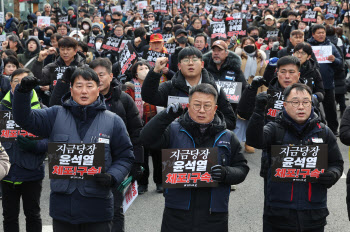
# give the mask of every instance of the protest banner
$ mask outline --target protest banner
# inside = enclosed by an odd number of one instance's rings
[[[302,19],[302,21],[305,22],[310,22],[315,23],[317,20],[317,11],[307,11],[303,14]]]
[[[120,5],[115,5],[117,6],[110,7],[112,14],[116,12],[122,12],[122,9]]]
[[[4,12],[0,12],[0,23],[3,24],[5,20],[4,19]]]
[[[185,109],[186,108],[188,103],[189,103],[189,98],[187,97],[170,96],[169,96],[168,97],[168,106],[173,103],[179,103],[181,104],[183,109]]]
[[[259,7],[264,6],[268,6],[269,4],[268,5],[268,0],[259,0],[258,3],[258,5]]]
[[[141,10],[146,9],[147,5],[148,5],[147,1],[138,1],[136,4],[138,10],[140,10],[143,9]]]
[[[169,54],[157,52],[156,51],[148,50],[147,53],[144,53],[142,58],[148,61],[151,66],[154,67],[155,65],[155,61],[156,63],[157,58],[164,57],[168,57],[169,55]]]
[[[311,0],[302,0],[302,4],[303,4],[307,6],[311,6]]]
[[[212,20],[216,22],[220,22],[223,21],[223,16],[224,18],[225,13],[223,12],[224,8],[218,7],[214,12]]]
[[[91,180],[95,174],[105,172],[105,143],[86,143],[88,144],[80,143],[76,144],[66,143],[48,143],[48,152],[49,174],[49,179],[80,179]]]
[[[319,143],[323,143],[322,138],[312,138],[314,145],[295,145],[291,146],[285,145],[271,145],[271,180],[277,182],[290,182],[294,181],[311,182],[316,182],[318,177],[320,173],[324,173],[328,166],[328,144],[316,144]]]
[[[88,47],[93,48],[94,50],[95,46],[95,38],[97,37],[93,36],[88,36],[88,44],[87,42]]]
[[[175,52],[176,47],[176,43],[165,43],[164,46],[167,50],[168,53],[170,54],[174,54]]]
[[[276,91],[268,88],[267,93],[269,96],[266,108],[266,112],[265,116],[267,120],[269,120],[274,121],[280,110],[281,111],[283,108],[284,96],[282,92],[280,91]]]
[[[58,20],[57,24],[69,24],[68,15],[62,15],[58,17]]]
[[[229,103],[238,103],[240,99],[242,92],[242,84],[241,82],[225,81],[216,81],[217,86],[219,86],[220,90],[225,92],[228,100],[231,102]]]
[[[120,68],[120,74],[125,74],[126,71],[130,70],[130,69],[135,62],[137,62],[138,58],[137,52],[136,52],[131,43],[132,42],[128,42],[120,54],[120,62],[119,60]]]
[[[130,185],[127,189],[124,194],[123,201],[123,212],[125,215],[125,213],[137,197],[138,195],[138,186],[137,181],[132,182]]]
[[[334,6],[328,5],[327,8],[327,14],[332,14],[336,19],[339,15],[339,8],[338,6]]]
[[[0,139],[1,142],[6,142],[15,141],[18,136],[20,135],[31,139],[34,140],[43,139],[33,134],[26,131],[16,124],[13,118],[13,115],[11,111],[0,111],[0,128],[1,132]]]
[[[223,21],[221,22],[211,22],[210,25],[212,31],[211,38],[219,37],[223,37],[226,38],[226,29],[225,22]]]
[[[103,42],[102,47],[103,49],[109,51],[113,51],[118,52],[119,50],[120,44],[122,40],[121,38],[113,37],[114,36],[110,36],[106,38],[105,38]]]
[[[167,34],[162,34],[163,39],[164,41],[164,45],[166,45],[166,43],[167,43],[169,39],[173,37],[173,34],[169,33],[165,33]]]
[[[328,58],[331,54],[332,56],[332,46],[330,45],[327,45],[323,46],[312,46],[312,49],[314,53],[318,63],[330,63],[332,62],[328,60]]]
[[[2,51],[3,50],[2,46],[2,42],[6,41],[6,34],[2,35],[0,35],[0,50]]]
[[[247,28],[246,20],[241,18],[239,19],[231,19],[225,22],[227,23],[226,27],[227,31],[227,36],[231,37],[234,36],[246,36],[246,32]]]
[[[209,173],[211,169],[211,167],[217,164],[218,154],[218,147],[212,147],[208,148],[195,148],[167,149],[162,149],[162,172],[163,188],[185,188],[208,187],[214,187],[218,186],[218,182],[213,182]]]
[[[37,24],[39,28],[43,25],[48,26],[50,25],[50,17],[44,16],[38,16],[37,19]]]

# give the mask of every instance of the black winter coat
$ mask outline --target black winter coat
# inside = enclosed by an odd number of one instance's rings
[[[265,196],[264,219],[265,223],[272,224],[282,231],[286,230],[297,231],[299,226],[303,231],[311,229],[315,229],[326,225],[326,218],[329,213],[326,206],[327,188],[317,183],[310,183],[294,182],[291,184],[282,183],[278,182],[280,188],[277,188],[277,181],[272,185],[269,176],[265,176]],[[269,169],[271,164],[270,155],[270,149],[271,145],[282,145],[277,141],[281,141],[284,144],[300,144],[300,140],[304,144],[310,144],[311,139],[316,131],[322,128],[320,120],[316,114],[310,116],[303,129],[298,130],[296,124],[285,112],[281,112],[274,122],[270,122],[265,125],[264,116],[254,112],[248,124],[247,131],[247,139],[246,143],[260,149],[267,149],[268,155],[262,157],[262,161]],[[328,166],[327,170],[334,172],[336,176],[336,181],[340,178],[343,172],[343,161],[341,152],[337,144],[337,140],[331,130],[324,125],[326,133],[322,133],[322,139],[328,146]],[[279,133],[275,131],[280,130],[279,128],[284,128],[285,132],[283,139],[279,138]],[[307,189],[312,190],[309,200],[305,199],[308,193]],[[291,186],[294,198],[291,198],[291,192],[285,189],[290,189]],[[325,199],[320,203],[319,199]],[[281,204],[281,207],[276,206]]]
[[[132,143],[134,148],[135,163],[143,163],[143,149],[141,144],[139,140],[139,135],[142,128],[142,122],[140,117],[139,112],[133,100],[129,95],[122,91],[122,87],[116,79],[113,79],[111,85],[110,91],[104,98],[105,103],[108,110],[116,114],[121,117],[126,126],[128,132]],[[68,92],[70,88],[70,84],[62,82],[60,79],[57,84],[52,93],[50,100],[50,106],[59,105],[63,105],[63,96]]]
[[[211,192],[211,188],[192,188],[190,193],[191,197],[190,204],[188,210],[173,209],[166,206],[163,220],[162,231],[172,232],[179,231],[194,231],[194,227],[198,231],[228,232],[228,214],[224,212],[220,213],[210,213]],[[178,119],[181,126],[193,137],[196,148],[212,147],[215,140],[215,135],[222,132],[226,127],[221,113],[219,112],[214,116],[214,120],[209,125],[202,135],[200,128],[200,124],[196,123],[189,116],[187,111]],[[141,133],[141,138],[144,143],[149,145],[156,149],[165,148],[169,148],[170,142],[170,125],[175,118],[168,114],[164,110],[151,119],[149,123],[144,128]],[[233,132],[229,131],[232,135],[230,143],[231,151],[229,155],[231,161],[229,166],[225,166],[227,172],[225,181],[220,183],[220,185],[225,185],[238,184],[243,182],[249,171],[249,167],[247,166],[247,162],[242,153],[240,144]],[[179,198],[178,194],[171,197],[175,202],[178,201],[180,205],[183,199]]]
[[[142,92],[141,90],[142,99],[146,102],[153,105],[167,107],[168,103],[168,96],[188,96],[189,92],[189,88],[186,84],[185,78],[180,71],[176,72],[172,79],[163,83],[159,84],[160,78],[162,75],[162,73],[155,73],[152,68],[148,73],[146,77],[142,86]],[[232,108],[228,100],[224,91],[220,91],[217,102],[218,110],[222,112],[225,118],[227,128],[231,130],[235,128],[236,121],[236,117]],[[216,90],[217,87],[213,77],[204,67],[202,70],[202,83],[207,83],[213,85]]]
[[[301,66],[300,71],[300,77],[303,81],[306,84],[310,87],[313,93],[317,95],[318,102],[322,102],[324,98],[325,93],[323,83],[322,77],[319,71],[319,67],[317,66],[317,62],[315,62],[312,58],[308,60]]]

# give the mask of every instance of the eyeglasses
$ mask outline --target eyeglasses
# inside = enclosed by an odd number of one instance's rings
[[[291,103],[291,105],[295,108],[296,108],[301,104],[305,107],[307,108],[311,106],[311,101],[305,101],[301,102],[297,101],[284,101],[287,103]]]
[[[302,56],[307,55],[307,53],[302,51],[303,52],[296,51],[298,52],[293,53],[297,56],[301,55]]]
[[[200,59],[195,57],[196,58],[185,58],[181,60],[181,63],[188,64],[189,64],[191,60],[193,63],[200,61]]]
[[[202,108],[202,105],[200,104],[192,104],[192,106],[193,110],[198,111]],[[212,109],[212,105],[208,105],[207,104],[203,105],[204,110],[206,111],[210,111]]]

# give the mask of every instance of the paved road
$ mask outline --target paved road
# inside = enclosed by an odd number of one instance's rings
[[[260,160],[260,149],[253,154],[245,154],[250,170],[245,182],[239,185],[236,191],[232,192],[230,199],[229,214],[229,225],[230,231],[249,232],[254,232],[261,231],[262,225],[263,191],[263,179],[259,176]],[[155,184],[150,184],[149,191],[143,195],[139,196],[131,206],[126,213],[126,232],[153,232],[160,231],[164,201],[162,194],[155,193]],[[346,200],[346,180],[344,174],[343,177],[328,192],[328,205],[330,213],[328,220],[328,224],[325,231],[350,231],[350,229],[344,229],[349,227],[349,222],[347,217]],[[43,225],[43,232],[48,232],[52,231],[52,221],[49,215],[49,183],[48,176],[46,176],[43,185],[43,190],[41,202]],[[345,174],[347,171],[349,166],[348,151],[348,147],[342,144],[338,138],[338,143],[342,152],[345,163]],[[25,232],[25,218],[21,212],[20,221],[21,231]],[[0,231],[2,231],[2,219],[0,225]],[[0,206],[0,212],[2,215],[2,209]]]

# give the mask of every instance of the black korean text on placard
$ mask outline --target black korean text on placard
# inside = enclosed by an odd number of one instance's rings
[[[328,166],[328,144],[316,144],[314,145],[296,145],[292,146],[282,145],[275,145],[271,146],[271,180],[277,182],[290,182],[295,181],[312,182],[316,182],[318,177],[320,173],[324,173]]]
[[[218,186],[218,182],[213,182],[209,173],[211,169],[211,167],[217,164],[218,149],[213,147],[209,148],[202,148],[194,149],[196,148],[184,149],[162,149],[162,168],[163,188],[185,188],[208,187],[214,187]]]
[[[170,54],[174,54],[175,52],[176,47],[176,43],[168,43],[164,44],[164,47],[168,50],[166,51]]]
[[[211,26],[210,26],[212,30],[211,38],[219,37],[223,37],[226,38],[226,29],[225,22],[212,22]]]
[[[106,38],[103,43],[102,46],[103,49],[109,51],[113,51],[117,52],[119,51],[119,47],[122,40],[122,39],[111,36],[110,36]]]
[[[19,125],[16,124],[13,118],[13,115],[11,111],[0,111],[0,131],[1,129],[0,141],[3,142],[15,141],[18,136],[20,135],[25,137],[30,138],[33,140],[36,140],[43,139],[39,137],[22,129]]]
[[[303,14],[302,21],[305,22],[316,22],[317,20],[317,11],[307,11]]]
[[[48,145],[49,179],[93,179],[93,176],[98,173],[105,173],[105,158],[104,145],[106,145],[102,143],[80,144],[56,143],[49,143]]]
[[[226,30],[227,28],[227,34],[229,37],[236,36],[246,36],[246,32],[247,28],[246,20],[241,18],[237,19],[234,19],[227,21]]]

